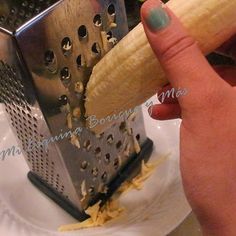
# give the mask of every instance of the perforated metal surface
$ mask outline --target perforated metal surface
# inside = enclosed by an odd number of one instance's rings
[[[56,0],[4,0],[0,0],[0,26],[5,28],[11,31],[13,31],[22,25],[28,20],[32,19],[35,16],[49,7],[54,3],[58,1]]]
[[[49,154],[42,146],[31,149],[29,147],[29,140],[32,139],[39,141],[45,137],[39,133],[38,120],[37,116],[33,115],[32,109],[35,109],[27,101],[25,94],[25,89],[20,78],[21,77],[17,77],[17,72],[13,68],[6,64],[2,61],[0,61],[0,88],[1,98],[4,102],[6,111],[10,116],[10,120],[11,124],[15,129],[17,137],[21,142],[22,148],[27,155],[27,160],[33,172],[40,176],[42,178],[50,185],[63,195],[65,187],[61,182],[59,173],[55,173],[55,164],[52,160],[51,163],[48,158]],[[12,151],[16,154],[21,154],[22,150],[16,147]]]
[[[17,29],[13,37],[0,34],[5,41],[5,46],[0,54],[1,65],[0,70],[0,84],[2,92],[0,96],[4,101],[12,125],[23,149],[28,164],[31,170],[74,204],[78,209],[85,209],[98,193],[105,192],[109,184],[132,157],[135,152],[135,142],[142,145],[146,139],[141,111],[137,109],[136,116],[129,118],[121,118],[109,129],[99,136],[94,134],[85,126],[84,107],[84,95],[87,83],[93,67],[127,32],[127,24],[123,0],[90,0],[65,0],[47,10],[33,21]],[[43,145],[36,147],[30,146],[29,142],[41,142],[46,139],[51,140],[47,148]],[[74,131],[80,127],[82,132],[74,134]]]

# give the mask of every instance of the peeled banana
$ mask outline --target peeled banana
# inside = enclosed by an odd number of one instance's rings
[[[167,82],[165,75],[148,42],[141,23],[135,28],[125,37],[95,66],[87,87],[85,107],[87,116],[94,116],[98,119],[106,117],[112,114],[119,114],[119,112],[127,110],[141,104],[157,92],[158,87],[164,86]],[[200,48],[204,54],[206,54],[213,51],[234,34],[236,30],[236,13],[235,15],[236,4],[236,0],[170,0],[167,5],[181,21],[189,33],[197,41]],[[102,132],[98,125],[92,129],[96,132]]]

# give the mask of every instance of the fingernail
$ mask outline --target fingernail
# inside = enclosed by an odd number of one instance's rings
[[[151,116],[152,118],[153,106],[150,106],[148,109],[149,116]]]
[[[151,31],[157,31],[164,28],[168,26],[170,22],[170,18],[168,14],[161,4],[160,6],[156,7],[150,9],[146,19],[147,24]]]

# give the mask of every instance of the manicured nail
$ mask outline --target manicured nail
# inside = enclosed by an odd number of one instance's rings
[[[160,6],[150,9],[146,19],[147,24],[151,31],[157,31],[164,28],[168,26],[170,22],[170,18],[168,14],[165,10],[161,4]]]
[[[153,110],[153,106],[150,106],[148,109],[149,116],[152,117]]]

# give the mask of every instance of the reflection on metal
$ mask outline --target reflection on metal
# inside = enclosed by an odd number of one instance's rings
[[[107,189],[107,185],[116,177],[119,171],[132,157],[135,152],[133,139],[125,130],[125,122],[124,118],[117,120],[116,125],[103,134],[96,136],[85,126],[84,107],[84,92],[93,67],[113,46],[113,42],[108,42],[113,38],[119,40],[128,32],[124,4],[122,0],[99,0],[95,1],[81,0],[47,1],[41,0],[27,1],[0,0],[0,100],[4,101],[9,120],[14,130],[31,171],[81,211],[85,209],[93,198],[102,189]],[[48,138],[56,136],[60,133],[64,133],[81,126],[82,132],[71,140],[67,137],[57,142],[51,142],[46,150],[42,145],[28,151],[29,140],[41,141]],[[143,144],[146,139],[141,111],[139,111],[135,121],[131,121],[129,125],[135,136],[139,134],[139,143]],[[105,40],[101,36],[101,32],[105,32]],[[81,193],[81,185],[86,182],[83,186],[83,193]]]

